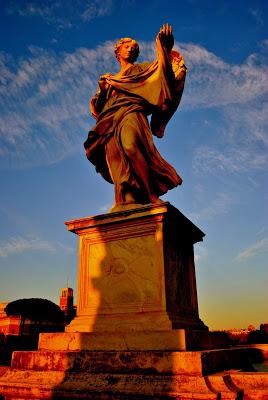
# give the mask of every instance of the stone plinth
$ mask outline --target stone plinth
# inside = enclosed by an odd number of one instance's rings
[[[227,335],[217,332],[210,332],[179,329],[174,330],[160,331],[119,332],[77,332],[55,333],[41,333],[39,337],[39,350],[56,350],[54,351],[71,350],[75,351],[82,350],[121,350],[158,350],[181,351],[190,350],[211,349],[227,347],[229,343]]]
[[[77,316],[66,329],[66,332],[106,332],[169,331],[173,329],[208,330],[199,318],[196,287],[193,244],[202,240],[204,235],[194,224],[168,203],[164,203],[160,205],[150,205],[66,222],[68,229],[79,236],[79,252],[78,303]]]
[[[262,373],[247,372],[251,362],[256,362],[259,358],[258,349],[234,349],[203,352],[133,351],[115,351],[111,352],[95,351],[58,351],[14,352],[11,368],[0,368],[0,398],[4,400],[78,399],[113,400],[150,400],[170,400],[174,399],[183,400],[220,400],[234,399],[247,400],[267,400],[268,386],[268,374]]]
[[[130,374],[134,372],[169,375],[177,375],[181,374],[188,375],[205,376],[225,370],[234,369],[241,369],[248,370],[252,363],[262,362],[263,358],[261,352],[255,348],[232,348],[230,349],[224,349],[204,351],[188,351],[180,352],[176,351],[158,350],[135,351],[131,350],[125,351],[82,351],[75,350],[61,351],[42,350],[36,351],[18,351],[14,352],[12,362],[12,368],[20,370],[24,369],[38,371],[59,371],[80,372],[85,371],[93,373],[113,373]]]

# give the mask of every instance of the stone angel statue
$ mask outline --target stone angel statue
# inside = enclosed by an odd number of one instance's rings
[[[139,44],[131,38],[121,38],[115,46],[115,55],[121,66],[120,70],[116,75],[106,74],[99,78],[97,94],[92,98],[90,105],[91,113],[97,121],[95,126],[90,131],[84,145],[87,157],[95,166],[97,171],[109,182],[115,185],[115,202],[113,210],[117,210],[128,204],[138,204],[161,203],[159,197],[171,189],[182,183],[182,179],[171,165],[165,161],[155,147],[152,134],[158,137],[163,137],[166,125],[178,107],[183,91],[186,73],[186,69],[183,58],[178,51],[173,50],[174,40],[171,26],[166,24],[161,27],[156,37],[156,60],[152,62],[136,63],[139,53]],[[151,114],[151,120],[149,125],[148,118]]]

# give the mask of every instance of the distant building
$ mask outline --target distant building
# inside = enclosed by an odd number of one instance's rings
[[[74,306],[73,299],[74,301],[73,293],[73,289],[71,288],[66,287],[61,289],[60,302],[59,306],[64,313],[65,317],[65,325],[69,324],[76,314],[76,306]]]
[[[20,317],[14,317],[16,316],[8,317],[6,314],[4,310],[8,303],[9,302],[3,302],[5,303],[0,303],[0,334],[9,335],[18,335],[19,333],[20,319]]]
[[[20,317],[12,316],[8,317],[4,310],[8,303],[9,302],[0,303],[0,335],[19,335],[20,325],[21,319]],[[65,317],[65,325],[69,324],[71,320],[75,317],[76,313],[76,307],[73,303],[73,288],[64,288],[61,290],[60,301],[59,306],[64,313]],[[28,334],[32,332],[32,322],[26,319],[24,329],[24,334]],[[50,332],[53,330],[53,325],[52,321],[47,323]]]

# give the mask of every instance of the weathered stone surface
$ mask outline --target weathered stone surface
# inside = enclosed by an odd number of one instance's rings
[[[0,372],[0,394],[4,400],[49,399],[134,399],[168,399],[217,400],[222,399],[267,400],[268,392],[268,374],[244,372],[238,370],[249,370],[249,362],[258,362],[262,357],[262,351],[254,348],[235,348],[219,350],[187,352],[153,351],[49,351],[41,350],[34,352],[14,352],[11,368],[3,368]],[[231,368],[237,370],[227,372]]]
[[[76,373],[67,373],[52,371],[32,371],[8,370],[0,380],[0,392],[5,400],[36,399],[119,399],[172,399],[183,400],[187,399],[198,400],[225,400],[229,399],[238,400],[267,400],[268,394],[268,374],[233,372],[227,372],[207,377],[179,375],[173,376],[168,375],[122,374],[94,374],[86,372]]]
[[[15,352],[12,361],[12,368],[19,369],[51,371],[69,371],[76,372],[85,371],[93,373],[125,373],[164,374],[173,375],[185,373],[189,375],[202,375],[202,356],[201,352],[178,352],[142,351],[138,352],[134,351],[125,352],[107,351],[109,352],[97,351],[72,352],[48,351],[40,351],[36,352]]]
[[[50,333],[40,333],[39,346],[39,350],[172,350],[176,351],[210,349],[228,347],[228,338],[224,335],[212,332],[200,331],[194,331],[179,329],[165,331],[147,331],[114,333],[116,332],[106,333],[94,332],[88,333],[84,332]]]
[[[132,332],[120,333],[86,333],[44,333],[40,334],[39,345],[39,350],[185,350],[186,346],[185,341],[185,334],[184,330],[164,331],[155,332],[149,331],[136,333]]]
[[[77,316],[66,329],[67,332],[104,332],[165,331],[173,329],[185,329],[208,330],[199,318],[198,311],[193,250],[193,244],[203,238],[204,234],[176,209],[167,203],[159,205],[152,205],[66,222],[68,229],[76,233],[79,237],[79,266],[78,307]]]
[[[246,370],[250,368],[252,363],[260,362],[262,358],[261,352],[256,349],[234,349],[188,352],[162,351],[50,351],[40,350],[35,352],[23,351],[14,352],[12,362],[12,368],[16,369],[62,371],[69,371],[76,372],[85,371],[95,373],[128,373],[161,374],[176,375],[180,374],[193,375],[206,375],[225,370],[234,369],[241,369]]]

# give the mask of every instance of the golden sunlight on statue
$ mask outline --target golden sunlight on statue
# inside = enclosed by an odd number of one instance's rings
[[[138,204],[161,203],[159,197],[171,189],[181,184],[182,180],[173,167],[163,159],[155,147],[152,135],[163,137],[166,125],[178,107],[182,94],[184,86],[186,71],[184,60],[178,51],[172,50],[174,42],[171,25],[165,24],[161,28],[156,37],[156,47],[157,59],[153,62],[135,63],[139,53],[139,47],[137,42],[130,38],[122,38],[115,46],[115,55],[121,66],[120,70],[116,75],[106,74],[99,78],[97,94],[92,98],[90,105],[91,113],[97,121],[96,125],[89,133],[85,145],[87,158],[96,166],[96,170],[109,182],[115,185],[115,203],[112,210],[120,209],[123,205]],[[147,117],[151,115],[150,126]]]

